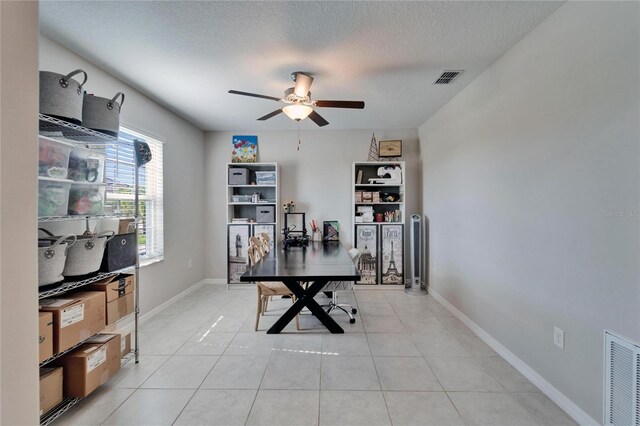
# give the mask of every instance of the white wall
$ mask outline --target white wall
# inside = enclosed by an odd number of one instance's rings
[[[424,211],[430,222],[430,286],[600,423],[603,418],[603,331],[607,328],[640,342],[640,199],[639,2],[568,2],[514,47],[418,129],[424,169]],[[564,352],[553,345],[553,326],[564,328],[566,343]]]
[[[141,268],[141,308],[144,313],[166,301],[204,278],[204,206],[203,193],[204,158],[203,131],[149,99],[137,91],[111,76],[48,38],[40,36],[40,69],[64,73],[81,67],[89,76],[86,86],[88,92],[109,98],[119,91],[124,92],[126,96],[121,115],[121,124],[127,127],[165,142],[164,151],[164,226],[165,261]],[[189,258],[193,260],[193,267],[190,271],[187,266]]]
[[[13,2],[1,1],[0,6],[1,74],[0,192],[0,425],[33,425],[39,422],[38,372],[37,265],[37,238],[36,234],[37,204],[37,176],[38,48],[38,2]]]
[[[343,131],[323,129],[300,132],[301,142],[300,151],[297,151],[297,131],[233,132],[208,132],[205,136],[205,170],[207,214],[206,276],[210,278],[226,280],[226,163],[231,162],[231,141],[233,135],[257,134],[259,162],[277,162],[280,169],[280,204],[292,200],[296,202],[296,211],[306,211],[308,223],[312,218],[320,222],[324,220],[339,220],[341,227],[339,239],[348,246],[352,242],[351,194],[351,171],[353,162],[367,160],[372,132],[363,130]],[[406,216],[421,210],[420,161],[417,129],[397,129],[393,130],[374,130],[377,140],[403,139],[403,158],[406,162]]]

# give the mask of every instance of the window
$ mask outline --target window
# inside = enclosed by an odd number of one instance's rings
[[[144,140],[150,146],[153,160],[139,168],[139,193],[141,221],[138,225],[139,238],[138,242],[141,261],[162,260],[164,253],[163,226],[163,142],[125,128],[121,126],[119,134],[120,144],[107,147],[106,173],[107,193],[107,205],[113,207],[114,214],[134,217],[135,213],[134,199],[135,195],[135,160],[132,143],[134,139]]]

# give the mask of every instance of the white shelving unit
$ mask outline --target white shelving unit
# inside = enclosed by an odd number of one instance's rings
[[[359,263],[359,268],[363,279],[357,283],[360,288],[397,288],[405,285],[404,272],[404,227],[406,214],[405,209],[405,163],[401,161],[380,161],[376,162],[353,162],[351,177],[352,181],[352,198],[353,246],[361,249],[361,257]],[[383,182],[371,182],[370,179],[377,179],[381,177],[378,173],[379,168],[397,166],[400,170],[400,182],[387,183]],[[362,206],[373,208],[373,221],[367,221],[359,211]],[[359,193],[379,193],[379,201],[355,197]],[[391,194],[398,197],[392,201],[384,201],[384,194]]]
[[[113,146],[123,143],[116,137],[108,135],[46,115],[39,114],[39,132],[49,138],[57,139],[82,148],[88,148],[103,151],[108,146]],[[135,272],[136,277],[134,310],[132,314],[120,319],[118,323],[127,318],[134,317],[134,326],[132,343],[134,347],[132,351],[121,359],[122,366],[134,358],[137,364],[139,360],[138,332],[139,294],[140,284],[138,280],[139,262],[136,265],[112,272],[99,272],[92,276],[79,281],[64,281],[56,285],[47,286],[39,289],[38,300],[63,294],[69,291],[77,289],[108,277],[115,276],[123,272]],[[56,406],[39,417],[41,426],[48,425],[52,423],[83,398],[66,397]],[[48,222],[73,221],[92,219],[127,217],[132,216],[102,215],[70,215],[66,216],[42,216],[38,218],[39,226]],[[87,338],[72,347],[49,358],[39,363],[39,367],[43,367],[86,342]],[[136,184],[135,191],[137,195],[138,188]],[[135,241],[137,240],[137,231]]]
[[[246,253],[248,246],[248,238],[262,232],[267,232],[271,234],[272,245],[279,234],[280,211],[279,206],[279,172],[277,163],[228,163],[225,170],[227,191],[226,197],[227,211],[227,278],[229,284],[241,285],[238,278],[246,269],[247,262]],[[229,170],[236,168],[243,168],[248,170],[249,184],[230,184],[229,177]],[[273,221],[267,222],[258,222],[257,209],[262,206],[274,207]],[[275,172],[275,184],[257,184],[256,172]],[[260,201],[256,202],[251,198],[256,193]],[[237,219],[246,219],[248,222],[238,222]]]

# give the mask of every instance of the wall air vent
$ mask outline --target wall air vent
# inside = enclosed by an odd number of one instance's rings
[[[433,84],[439,85],[444,84],[444,85],[449,84],[451,84],[462,72],[463,74],[463,70],[445,70],[437,79]]]
[[[605,425],[640,426],[640,346],[613,334],[605,331]]]

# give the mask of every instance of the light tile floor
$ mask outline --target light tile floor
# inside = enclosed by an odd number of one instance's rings
[[[292,322],[280,336],[264,333],[290,304],[289,300],[273,300],[266,315],[261,318],[259,332],[254,332],[256,295],[254,290],[227,290],[223,286],[204,285],[143,324],[140,332],[141,364],[128,363],[114,378],[63,416],[57,425],[127,425],[131,424],[170,425],[474,425],[574,425],[573,421],[517,371],[430,296],[409,296],[400,290],[358,290],[341,294],[340,301],[359,308],[355,324],[350,324],[346,315],[340,312],[332,314],[345,330],[345,335],[332,335],[310,314],[301,315],[301,331]]]

